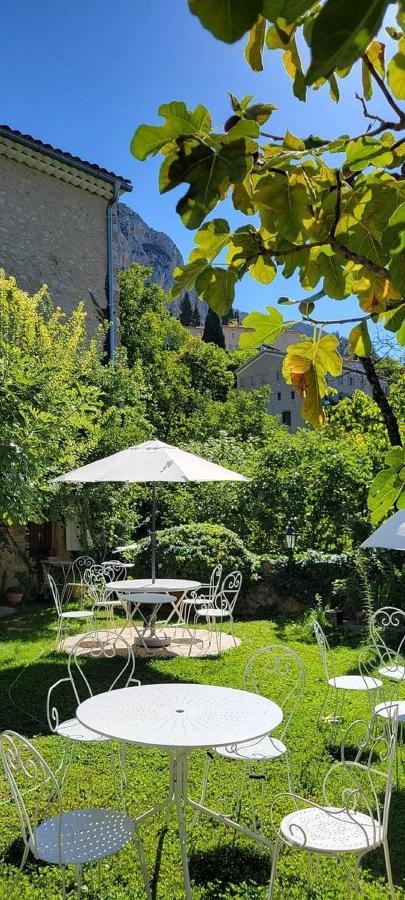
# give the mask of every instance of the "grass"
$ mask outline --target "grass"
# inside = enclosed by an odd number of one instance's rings
[[[316,645],[304,641],[299,629],[272,620],[237,622],[236,631],[242,645],[216,659],[192,659],[138,660],[135,673],[142,683],[191,681],[240,688],[243,668],[254,650],[268,643],[285,642],[298,652],[306,668],[306,692],[288,736],[295,789],[304,795],[321,801],[322,778],[335,758],[329,745],[330,729],[316,726],[324,691],[321,665]],[[1,729],[12,728],[29,737],[51,763],[61,751],[60,739],[49,734],[45,710],[48,687],[66,673],[66,655],[54,651],[55,623],[53,611],[43,606],[26,605],[13,619],[0,620],[0,698]],[[190,865],[194,897],[199,900],[261,900],[267,897],[271,861],[269,852],[202,816],[190,837]],[[5,779],[0,774],[0,851],[4,862],[0,869],[0,900],[50,900],[62,896],[59,869],[38,863],[30,857],[23,874],[17,869],[23,852],[15,806],[9,801]],[[109,745],[76,745],[64,788],[65,809],[88,805],[116,806]],[[281,855],[276,896],[288,900],[347,900],[348,890],[342,867],[333,860],[322,859],[312,881],[312,888],[308,888],[305,854],[287,851]],[[151,872],[154,900],[180,900],[184,896],[175,819],[171,819],[165,831],[163,818],[155,817],[140,830]],[[165,755],[153,750],[130,747],[127,756],[129,779],[128,812],[136,815],[164,796],[168,773]],[[145,897],[135,850],[131,846],[101,864],[101,890],[92,890],[89,871],[85,872],[83,897],[111,900],[135,900]],[[404,814],[405,800],[402,788],[394,788],[389,835],[392,864],[398,898],[405,898]],[[241,778],[242,764],[215,760],[206,803],[212,807],[229,813]],[[388,898],[382,852],[378,849],[363,859],[359,896],[364,900]],[[333,651],[340,674],[356,669],[358,637],[343,636]],[[282,762],[269,765],[267,809],[273,796],[288,787]],[[204,756],[196,752],[190,758],[190,785],[192,795],[198,797]],[[355,697],[346,709],[347,722],[368,712],[363,700]],[[100,690],[107,686],[117,660],[103,660],[103,678],[97,668]],[[73,715],[74,706],[66,696],[63,714]],[[73,873],[69,872],[69,896],[75,897]],[[99,664],[86,661],[86,671]]]

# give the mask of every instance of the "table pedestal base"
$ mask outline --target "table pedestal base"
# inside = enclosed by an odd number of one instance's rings
[[[144,634],[136,639],[135,643],[142,646],[143,645],[146,649],[151,648],[151,649],[155,648],[166,647],[170,645],[172,640],[169,636],[163,634],[159,636],[159,634],[152,630],[149,636]]]
[[[185,900],[192,900],[192,895],[187,848],[186,814],[187,806],[219,822],[232,828],[238,832],[273,850],[273,844],[267,837],[244,826],[224,815],[216,812],[195,801],[188,797],[188,757],[190,750],[168,751],[170,763],[169,791],[166,799],[134,819],[135,825],[138,826],[152,816],[173,805],[176,807],[179,839],[182,862]]]

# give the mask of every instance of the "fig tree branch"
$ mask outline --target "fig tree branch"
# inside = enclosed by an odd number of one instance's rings
[[[387,101],[398,117],[403,126],[405,123],[405,115],[392,96],[382,78],[376,70],[366,54],[362,58],[366,66],[385,97]]]

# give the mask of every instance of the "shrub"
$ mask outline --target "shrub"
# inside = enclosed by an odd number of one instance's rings
[[[349,553],[341,554],[332,554],[311,550],[303,552],[296,554],[290,564],[288,557],[284,556],[276,558],[262,557],[262,564],[261,573],[269,585],[270,589],[280,596],[291,596],[304,603],[313,603],[319,594],[325,603],[330,603],[333,597],[333,584],[336,579],[345,579],[354,572],[354,555]]]
[[[157,574],[166,577],[181,577],[198,580],[204,583],[208,581],[212,570],[217,563],[221,563],[225,574],[236,569],[242,572],[244,589],[256,578],[259,566],[259,557],[247,550],[242,541],[235,533],[221,526],[205,523],[192,523],[158,531],[156,536],[157,552]],[[143,539],[138,544],[136,555],[127,554],[135,563],[134,575],[142,575],[150,569],[150,546],[149,539]]]

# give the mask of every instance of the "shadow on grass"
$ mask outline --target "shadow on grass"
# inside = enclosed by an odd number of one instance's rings
[[[208,890],[203,896],[215,900],[221,892],[225,892],[230,883],[234,884],[250,882],[256,886],[269,884],[271,871],[271,859],[270,852],[259,853],[253,844],[251,848],[235,843],[235,845],[219,844],[216,848],[193,852],[190,861],[190,867],[192,879],[195,883],[202,886],[206,885]]]
[[[19,732],[29,738],[34,736],[50,734],[46,713],[46,705],[48,690],[58,680],[67,676],[67,655],[63,653],[40,651],[38,656],[23,666],[9,666],[0,672],[0,694],[2,701],[0,708],[0,730],[11,729]],[[116,656],[111,658],[98,660],[83,657],[80,666],[91,686],[94,694],[108,691],[111,685],[122,670],[125,663],[123,657]],[[189,675],[185,678],[166,670],[164,676],[153,667],[154,659],[140,659],[136,660],[135,675],[143,685],[163,682],[167,683],[196,682]],[[61,720],[74,716],[77,706],[71,685],[62,685],[55,696],[55,700]],[[80,699],[85,700],[88,695],[84,692]]]

